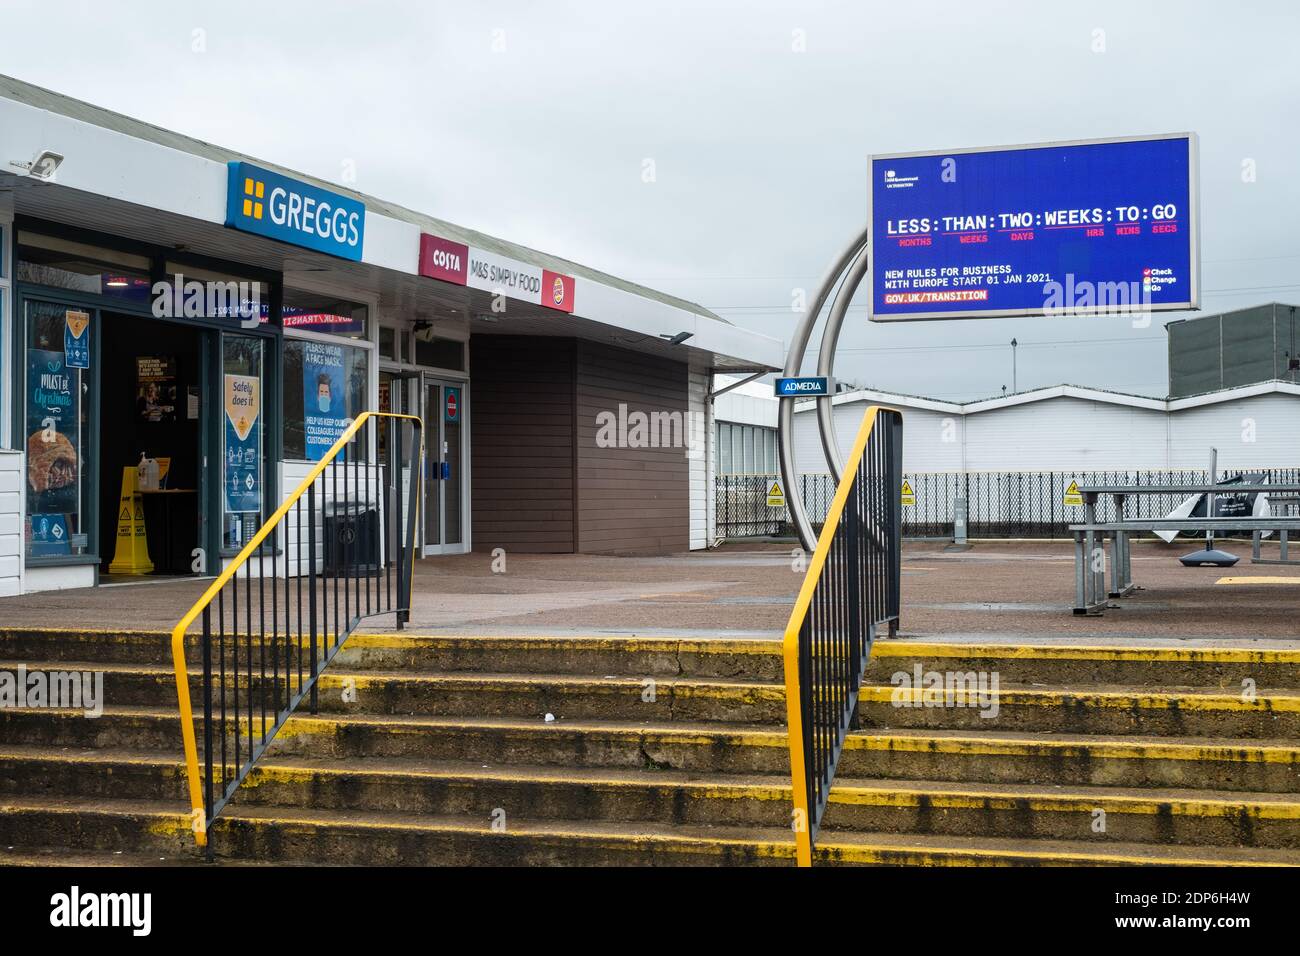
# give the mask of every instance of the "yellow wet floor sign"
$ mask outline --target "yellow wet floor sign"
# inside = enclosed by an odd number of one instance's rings
[[[768,507],[777,508],[784,508],[786,503],[783,491],[779,482],[774,479],[769,485],[767,490],[766,501]]]
[[[124,467],[118,510],[118,522],[115,553],[109,568],[109,573],[130,575],[149,574],[155,569],[148,555],[143,508],[138,481],[138,471],[136,467]]]
[[[1063,503],[1067,506],[1082,506],[1084,503],[1082,494],[1079,489],[1077,480],[1072,480],[1065,492],[1063,498]]]
[[[914,506],[916,502],[914,491],[908,480],[904,479],[901,490],[901,504],[904,506]]]

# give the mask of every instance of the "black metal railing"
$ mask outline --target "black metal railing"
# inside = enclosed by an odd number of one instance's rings
[[[196,841],[210,850],[208,830],[292,713],[306,700],[316,713],[319,677],[363,618],[392,613],[399,629],[408,622],[424,454],[422,425],[416,417],[367,412],[358,417],[234,558],[173,630],[172,645]],[[185,648],[188,631],[200,623],[199,731],[196,735]],[[198,741],[202,742],[202,773],[199,769]]]
[[[812,850],[847,731],[855,724],[858,696],[874,637],[882,625],[894,633],[899,620],[901,544],[902,421],[899,411],[872,406],[868,409],[838,487],[824,517],[822,529],[784,636],[784,657],[797,856],[800,865],[810,865]]]
[[[1080,516],[1079,509],[1064,503],[1065,491],[1073,480],[1082,485],[1199,485],[1209,482],[1208,471],[1190,469],[1152,470],[1086,470],[1074,471],[956,472],[908,472],[903,475],[914,491],[914,504],[902,508],[903,537],[950,538],[954,535],[958,499],[965,502],[968,536],[972,538],[1007,538],[1072,539],[1067,526]],[[727,476],[717,476],[717,537],[729,538],[790,533],[784,509],[766,509],[765,489],[774,476]],[[830,474],[800,475],[799,487],[807,514],[815,527],[823,523],[836,489]],[[1180,503],[1184,496],[1172,494],[1135,496],[1126,501],[1126,518],[1162,518]],[[1300,481],[1300,469],[1293,467],[1247,469],[1264,475],[1268,484],[1290,484]],[[1107,498],[1098,501],[1098,520],[1117,520],[1113,502]],[[1220,473],[1221,480],[1234,476],[1239,470]]]

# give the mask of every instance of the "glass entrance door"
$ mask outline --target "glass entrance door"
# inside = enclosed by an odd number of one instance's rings
[[[465,485],[465,389],[463,383],[441,380],[426,376],[423,381],[426,452],[426,470],[424,524],[424,554],[460,553],[466,550],[464,533]]]

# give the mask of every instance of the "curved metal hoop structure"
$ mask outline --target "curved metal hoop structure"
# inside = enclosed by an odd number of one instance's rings
[[[818,363],[818,375],[830,379],[833,372],[835,351],[843,321],[856,290],[868,268],[868,228],[864,227],[848,246],[844,248],[821,279],[817,292],[794,333],[783,373],[785,377],[798,377],[816,319],[841,275],[848,270],[833,301],[824,331]],[[786,494],[786,500],[802,549],[812,552],[817,541],[799,489],[793,454],[793,405],[791,400],[782,400],[779,407],[778,424],[779,463]],[[817,397],[817,416],[822,445],[829,469],[837,485],[844,470],[835,433],[832,412],[832,395]]]

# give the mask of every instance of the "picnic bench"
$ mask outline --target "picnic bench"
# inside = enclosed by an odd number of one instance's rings
[[[1225,531],[1252,531],[1255,543],[1253,560],[1258,558],[1259,534],[1263,531],[1300,531],[1300,515],[1258,517],[1250,516],[1221,518],[1205,517],[1124,518],[1124,504],[1128,497],[1147,494],[1222,495],[1263,494],[1288,500],[1300,495],[1300,485],[1201,484],[1185,485],[1082,486],[1078,489],[1083,499],[1084,521],[1069,526],[1075,541],[1075,614],[1101,614],[1109,600],[1125,597],[1137,588],[1132,579],[1130,537],[1135,532],[1160,530]],[[1113,497],[1117,520],[1099,522],[1096,515],[1097,500],[1103,495]],[[1111,588],[1107,590],[1105,548],[1107,540],[1110,545]]]

